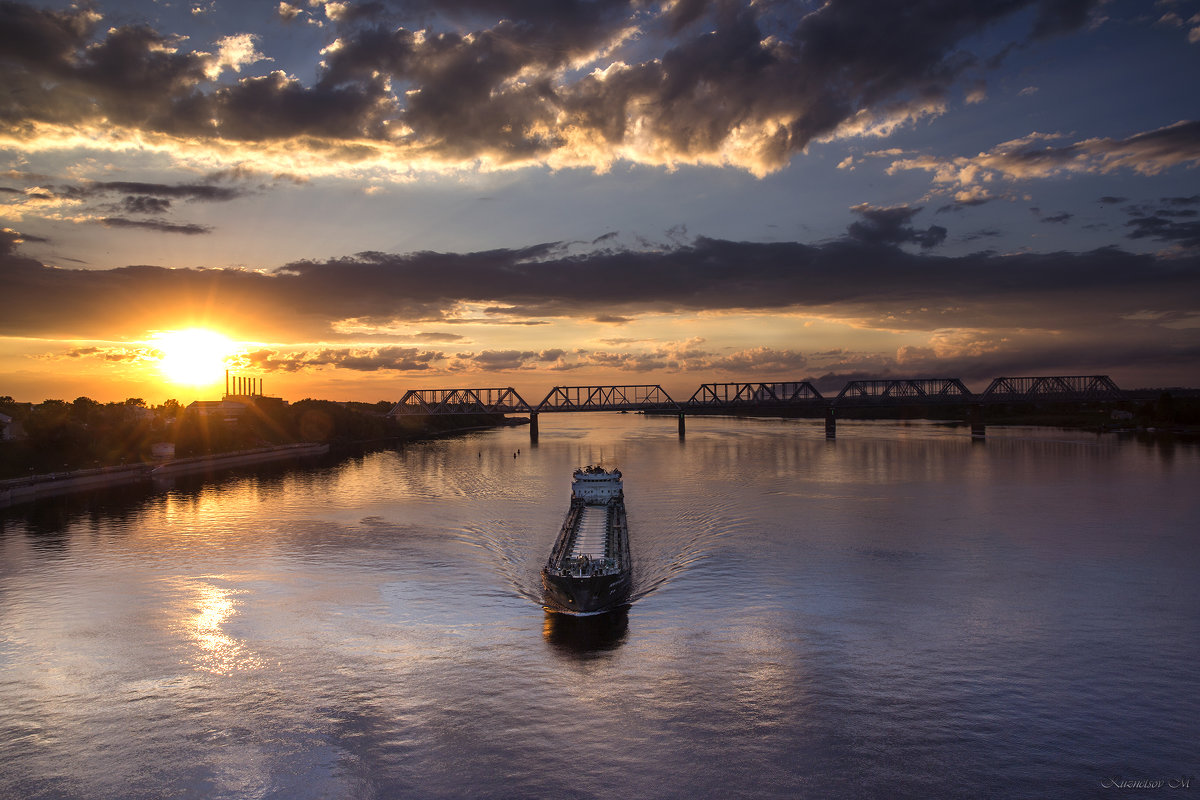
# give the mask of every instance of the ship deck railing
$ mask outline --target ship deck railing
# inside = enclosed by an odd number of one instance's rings
[[[620,572],[620,564],[616,558],[598,558],[586,559],[582,558],[569,560],[565,563],[556,563],[552,558],[547,565],[552,572],[563,576],[579,578],[601,576]]]
[[[618,496],[602,504],[573,499],[571,506],[559,537],[547,563],[547,569],[560,576],[587,577],[619,573],[628,567],[628,555],[625,545],[625,533],[626,521],[619,502],[622,498]]]

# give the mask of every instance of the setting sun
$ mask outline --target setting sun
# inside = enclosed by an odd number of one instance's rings
[[[162,355],[158,368],[164,377],[171,383],[192,386],[205,386],[220,383],[227,365],[226,359],[234,352],[234,343],[223,335],[206,329],[186,329],[186,330],[160,332],[155,338],[155,345]]]

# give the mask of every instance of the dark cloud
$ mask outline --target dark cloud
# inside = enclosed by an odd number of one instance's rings
[[[959,200],[954,203],[941,206],[937,209],[935,213],[943,213],[962,210],[969,207],[979,206],[993,201],[997,197],[990,195],[978,196]]]
[[[907,243],[919,244],[923,249],[928,249],[943,243],[947,234],[947,229],[940,226],[931,226],[923,231],[915,230],[910,223],[913,217],[921,211],[921,207],[900,206],[885,208],[873,207],[863,204],[851,209],[863,217],[863,220],[852,223],[848,230],[850,237],[869,245],[897,245]]]
[[[965,241],[971,241],[983,238],[992,238],[1001,236],[1002,232],[997,229],[981,229],[965,235],[961,238]]]
[[[540,360],[538,352],[532,351],[506,350],[500,351],[487,350],[479,353],[463,353],[458,355],[450,368],[460,370],[505,371],[521,369],[531,362]]]
[[[1179,222],[1160,216],[1146,216],[1132,218],[1126,224],[1131,230],[1126,236],[1131,239],[1151,238],[1160,241],[1177,244],[1183,247],[1200,250],[1200,221]]]
[[[1052,215],[1040,217],[1040,221],[1046,223],[1056,223],[1060,224],[1068,222],[1074,215],[1067,212],[1062,212]]]
[[[247,366],[259,371],[272,372],[294,372],[329,367],[365,372],[391,371],[404,372],[417,372],[429,370],[432,363],[446,358],[443,353],[402,347],[381,347],[377,348],[347,348],[292,352],[264,349],[248,352],[244,357]]]
[[[15,253],[17,246],[22,240],[21,234],[13,229],[7,228],[0,228],[0,255],[8,257]],[[31,260],[27,260],[27,263],[35,263]]]
[[[335,158],[356,159],[371,152],[362,142],[385,143],[441,159],[538,159],[563,150],[585,163],[605,163],[622,147],[626,157],[651,161],[721,157],[735,132],[755,138],[733,158],[756,173],[780,167],[814,140],[848,126],[847,131],[937,113],[960,78],[981,65],[968,48],[973,37],[1027,8],[1035,22],[1020,41],[1066,32],[1082,27],[1101,0],[981,0],[971,3],[919,0],[903,3],[835,0],[808,11],[790,4],[687,0],[661,5],[621,0],[464,1],[444,3],[345,3],[325,6],[340,38],[324,52],[325,67],[311,85],[279,71],[221,82],[219,56],[185,49],[184,42],[143,25],[108,26],[89,8],[55,12],[16,2],[0,3],[0,60],[7,78],[0,99],[0,118],[8,123],[111,124],[194,139],[264,142],[316,136]],[[308,12],[285,2],[278,13],[287,20]],[[1145,149],[1177,147],[1178,142],[1136,142]],[[634,149],[626,134],[635,126],[641,133]]]
[[[0,118],[12,123],[31,121],[59,123],[105,122],[186,137],[215,137],[237,140],[271,140],[294,135],[312,135],[337,137],[382,136],[381,117],[395,109],[375,80],[364,80],[360,86],[344,88],[305,87],[280,73],[242,79],[230,87],[215,85],[210,74],[214,56],[182,50],[178,41],[142,25],[115,27],[93,41],[100,16],[90,11],[52,12],[10,2],[0,5],[0,29],[7,34],[0,42],[0,62],[6,69],[7,92],[0,96]]]
[[[1117,196],[1104,196],[1099,198],[1099,203],[1107,205],[1113,205],[1127,202],[1128,198]]]
[[[70,61],[82,45],[88,41],[101,19],[99,15],[87,10],[77,8],[62,12],[38,9],[24,3],[0,2],[0,51],[8,62],[43,65],[61,69],[61,65]]]
[[[211,232],[210,228],[201,225],[168,221],[161,216],[172,210],[175,200],[210,202],[226,202],[244,196],[246,191],[239,188],[218,186],[208,183],[166,184],[126,181],[94,182],[19,193],[27,204],[31,201],[69,201],[77,208],[78,220],[84,221],[93,220],[110,227],[137,228],[167,233],[202,234]],[[124,214],[148,215],[160,217],[152,220],[137,220],[119,216],[109,216],[113,212]],[[118,201],[108,199],[114,195],[126,195]]]
[[[1122,140],[1102,139],[1085,141],[1085,149],[1098,155],[1105,163],[1105,170],[1117,165],[1131,167],[1150,174],[1171,165],[1200,162],[1200,121],[1181,121],[1169,126],[1137,134]]]
[[[386,15],[387,8],[383,2],[346,2],[335,5],[326,5],[326,12],[334,22],[346,24],[366,20],[373,20],[378,19]]]
[[[0,257],[8,256],[16,252],[17,245],[26,242],[35,242],[44,243],[50,241],[45,238],[21,232],[8,228],[0,228]]]
[[[59,357],[72,359],[83,358],[95,358],[114,363],[133,363],[143,361],[150,357],[159,357],[161,354],[154,350],[146,348],[114,347],[105,347],[89,346],[91,347],[74,348],[63,353]],[[57,356],[48,356],[52,358]]]
[[[717,358],[712,359],[702,368],[731,373],[748,374],[756,374],[764,372],[789,373],[799,375],[808,364],[809,360],[804,354],[791,350],[779,350],[765,346],[761,346]]]
[[[108,193],[118,193],[159,198],[182,199],[212,202],[230,201],[245,195],[245,191],[237,188],[225,187],[205,183],[181,184],[163,184],[139,182],[116,181],[112,182],[96,182],[66,188],[62,194],[74,197],[82,197]]]
[[[909,209],[875,217],[870,236],[854,235],[823,244],[733,242],[701,238],[687,245],[652,251],[562,255],[559,243],[472,253],[364,253],[341,259],[296,262],[271,272],[224,269],[164,269],[145,265],[107,270],[51,268],[17,253],[18,234],[6,232],[0,266],[0,334],[109,338],[208,322],[244,329],[246,338],[293,337],[302,341],[325,341],[346,321],[367,319],[400,325],[461,322],[462,303],[497,303],[495,321],[523,324],[537,318],[674,313],[749,309],[836,317],[862,327],[929,332],[959,328],[1070,332],[1099,330],[1116,339],[1134,341],[1150,332],[1168,344],[1188,337],[1200,311],[1200,255],[1185,252],[1159,257],[1110,248],[1084,253],[980,253],[955,257],[908,253],[896,244],[913,238],[904,232],[914,212]],[[309,352],[307,365],[324,363],[353,369],[388,368],[384,364],[428,363],[406,348],[389,353]],[[700,357],[690,346],[666,352],[605,355],[621,363],[687,364]],[[470,355],[471,364],[511,369],[542,354],[496,349]],[[1181,232],[1157,225],[1145,233],[1190,243]]]
[[[162,216],[172,210],[175,200],[189,200],[218,203],[246,196],[246,191],[238,188],[205,184],[151,184],[135,181],[92,181],[77,185],[63,186],[49,190],[21,193],[25,200],[69,200],[79,208],[79,220],[100,222],[110,228],[134,228],[157,231],[161,233],[198,235],[211,233],[211,228],[191,223],[170,221]],[[122,216],[107,216],[114,211],[159,217],[155,219],[132,219]],[[118,201],[108,200],[114,194],[126,194]]]
[[[396,99],[387,90],[382,78],[374,77],[349,86],[322,85],[306,87],[298,80],[276,70],[267,76],[242,78],[236,85],[219,88],[208,104],[219,123],[218,129],[210,132],[223,138],[244,141],[270,141],[302,136],[313,136],[334,139],[387,139],[386,119],[395,116],[398,107]]]
[[[186,223],[174,223],[163,220],[134,220],[121,217],[104,217],[98,221],[106,227],[115,228],[130,228],[147,230],[165,233],[172,233],[188,235],[199,235],[212,233],[212,229],[202,225]]]
[[[553,371],[594,370],[650,373],[658,371],[684,372],[711,374],[718,373],[741,374],[785,374],[796,378],[809,362],[801,352],[761,346],[732,353],[717,354],[704,347],[704,340],[697,338],[678,342],[655,343],[639,342],[649,346],[639,350],[597,351],[578,349],[569,354],[559,350],[541,354],[540,361],[549,361],[548,355],[555,354]],[[604,340],[613,346],[635,343],[630,340]]]
[[[1068,32],[1078,28],[1087,23],[1093,12],[1100,5],[1090,0],[1049,0],[1039,5],[1033,31],[1034,38],[1044,38]]]
[[[70,124],[103,118],[114,124],[170,133],[203,126],[203,102],[198,87],[206,81],[206,59],[198,54],[179,51],[176,40],[141,25],[111,28],[98,41],[92,38],[102,18],[90,10],[53,11],[33,9],[23,4],[7,2],[0,6],[0,30],[6,31],[0,43],[0,62],[5,67],[7,90],[0,100],[0,118],[12,123],[28,120]]]
[[[204,203],[220,203],[245,196],[246,192],[240,188],[202,184],[148,184],[136,181],[93,181],[86,184],[60,187],[38,199],[64,198],[79,203],[85,217],[90,215],[109,228],[137,228],[161,233],[194,235],[211,233],[212,229],[201,225],[183,222],[171,222],[161,217],[172,209],[175,199],[204,201]],[[159,216],[157,219],[130,219],[119,216],[99,216],[113,211]],[[111,203],[105,199],[114,194],[126,194],[118,203]]]
[[[953,176],[957,187],[980,188],[999,178],[1010,180],[1042,178],[1075,173],[1109,173],[1123,168],[1145,175],[1156,174],[1175,166],[1200,164],[1200,122],[1185,120],[1157,129],[1140,133],[1123,139],[1095,138],[1061,146],[1049,146],[1047,142],[1062,137],[1036,134],[998,145],[990,151],[971,158],[904,158],[893,163],[889,170],[916,169]],[[1120,200],[1113,197],[1104,197],[1100,202]]]
[[[166,212],[170,209],[171,201],[164,198],[141,196],[128,196],[123,201],[122,206],[127,213],[142,214],[161,214]]]
[[[1151,239],[1168,243],[1190,250],[1200,250],[1200,222],[1195,221],[1200,214],[1200,210],[1191,206],[1200,206],[1200,195],[1159,198],[1157,202],[1132,203],[1122,208],[1129,218],[1126,224],[1128,239]]]
[[[678,0],[667,10],[666,19],[671,33],[677,33],[700,19],[709,8],[711,4],[710,0]]]

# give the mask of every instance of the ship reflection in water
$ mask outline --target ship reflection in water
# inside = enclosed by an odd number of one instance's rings
[[[547,642],[560,651],[581,656],[615,650],[624,642],[628,627],[629,606],[624,606],[605,613],[586,616],[570,615],[546,610],[543,626],[543,633]]]

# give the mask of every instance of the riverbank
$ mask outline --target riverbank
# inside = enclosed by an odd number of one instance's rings
[[[66,494],[96,491],[261,464],[398,444],[404,442],[529,422],[509,419],[499,414],[454,415],[441,417],[389,418],[365,407],[305,399],[291,405],[258,409],[235,420],[201,418],[187,414],[152,423],[146,415],[124,415],[123,405],[107,416],[87,416],[96,405],[78,401],[74,404],[50,403],[49,409],[66,415],[48,422],[29,412],[27,434],[18,440],[0,442],[0,477],[0,508]],[[182,457],[162,460],[154,456],[162,443],[173,444]],[[79,420],[69,416],[81,408]]]
[[[291,443],[160,461],[37,474],[25,477],[0,480],[0,509],[57,496],[165,481],[179,477],[215,473],[225,470],[276,462],[299,461],[328,454],[332,448],[335,452],[395,445],[399,443],[428,438],[439,438],[468,432],[528,424],[528,419],[499,417],[486,424],[471,424],[458,427],[437,428],[427,424],[401,434],[367,440]],[[478,416],[469,421],[478,422]]]
[[[209,473],[236,468],[274,462],[301,460],[329,453],[329,445],[322,443],[296,443],[152,463],[145,463],[34,475],[28,477],[0,481],[0,509],[23,503],[70,494],[154,482],[183,476]]]

